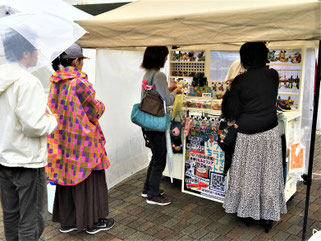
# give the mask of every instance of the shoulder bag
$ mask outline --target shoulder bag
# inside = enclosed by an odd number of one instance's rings
[[[145,90],[145,94],[138,108],[143,111],[152,115],[160,117],[165,115],[164,114],[163,100],[162,100],[160,95],[155,91],[154,92],[153,88],[150,90]],[[155,71],[152,76],[150,86],[154,85],[153,84],[154,75],[157,73]]]
[[[138,106],[141,106],[146,96],[146,93],[145,96],[141,102],[141,103],[134,104],[132,109],[131,116],[131,121],[141,127],[149,131],[155,131],[164,132],[168,130],[170,123],[171,117],[167,114],[165,114],[166,110],[166,106],[164,101],[159,98],[162,102],[162,104],[163,116],[157,116],[146,112],[141,110]]]

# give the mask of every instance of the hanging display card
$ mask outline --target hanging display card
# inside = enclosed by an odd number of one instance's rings
[[[290,146],[290,172],[303,172],[304,170],[304,154],[305,148],[297,143]]]
[[[188,193],[210,199],[219,202],[223,202],[225,196],[227,184],[227,177],[223,175],[224,163],[224,153],[217,144],[217,136],[215,128],[211,128],[211,126],[200,128],[194,126],[190,131],[185,140],[184,159],[185,159],[183,171],[184,171],[182,186],[182,191]]]

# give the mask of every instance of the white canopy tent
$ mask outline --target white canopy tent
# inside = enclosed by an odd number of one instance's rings
[[[140,0],[99,15],[90,19],[78,21],[89,33],[82,38],[78,43],[84,47],[102,48],[107,47],[129,47],[163,45],[169,46],[174,45],[198,45],[218,43],[225,43],[254,41],[313,40],[320,39],[320,26],[321,2],[317,0],[273,0],[269,1],[259,0],[184,0]]]
[[[219,47],[227,44],[232,46],[236,43],[250,41],[308,41],[321,39],[321,2],[317,0],[273,0],[269,1],[261,0],[197,0],[140,0],[114,10],[86,20],[76,21],[89,32],[78,41],[81,46],[91,48],[112,48],[117,49],[164,45],[169,46],[177,45],[181,46],[198,45],[215,45]],[[106,71],[103,79],[96,79],[98,86],[110,85],[110,88],[123,89],[118,87],[130,84],[130,90],[138,95],[140,79],[129,70],[122,72],[116,73],[118,82],[110,84],[104,83],[108,77]],[[303,108],[313,111],[312,126],[310,160],[313,153],[318,102],[314,98],[314,104],[312,100]],[[134,101],[130,94],[129,100],[117,99],[114,93],[113,99],[107,97],[107,106],[117,101],[126,103],[126,113],[121,116],[128,119],[127,125],[130,121],[130,109]],[[314,71],[314,50],[317,46],[312,44],[312,55],[310,81],[310,89],[313,93]],[[318,99],[319,93],[320,65],[319,64],[315,95]],[[308,184],[312,174],[312,167],[310,164],[308,176]],[[100,87],[98,91],[102,97],[104,91],[110,91]],[[120,113],[116,111],[114,117],[111,113],[111,118],[118,118]],[[107,54],[112,51],[100,50],[98,52]],[[112,61],[106,61],[104,65],[113,64]],[[307,198],[310,190],[308,185]],[[309,97],[314,97],[312,92]],[[122,61],[121,66],[126,64]],[[308,210],[306,206],[306,215]]]

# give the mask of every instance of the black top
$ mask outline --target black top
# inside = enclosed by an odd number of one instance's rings
[[[237,76],[232,83],[229,95],[229,109],[233,112],[230,116],[235,116],[235,120],[239,127],[238,131],[247,134],[253,134],[269,130],[278,125],[277,119],[276,104],[277,99],[279,78],[278,73],[276,70],[265,67],[260,67],[258,68],[251,68],[247,70],[247,72]]]

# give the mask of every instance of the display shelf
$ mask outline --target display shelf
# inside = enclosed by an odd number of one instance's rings
[[[278,95],[291,95],[298,96],[301,94],[294,92],[278,92]]]
[[[169,78],[194,78],[191,76],[169,76]]]
[[[297,118],[301,117],[301,113],[298,111],[289,111],[287,112],[283,112],[284,118],[288,121],[290,121]]]
[[[170,61],[170,63],[200,63],[205,64],[206,61]]]
[[[292,63],[284,62],[285,63],[281,62],[274,62],[270,63],[267,63],[268,66],[278,65],[291,66],[301,66],[301,63],[296,64]]]

